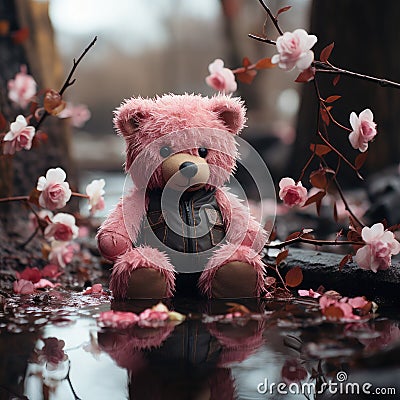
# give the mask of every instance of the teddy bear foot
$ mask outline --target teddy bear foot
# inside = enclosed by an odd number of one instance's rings
[[[114,266],[110,282],[110,287],[116,300],[133,299],[158,299],[171,297],[175,288],[175,277],[174,270],[167,258],[166,255],[156,249],[144,245],[143,247],[135,248],[127,252],[118,259]]]
[[[211,294],[212,298],[239,298],[252,297],[256,296],[256,291],[258,275],[253,266],[245,262],[237,261],[233,261],[221,266],[215,274],[211,286]]]
[[[126,297],[129,299],[160,299],[166,297],[167,285],[166,281],[161,272],[151,268],[138,268],[131,273],[129,278],[129,282],[126,291]]]

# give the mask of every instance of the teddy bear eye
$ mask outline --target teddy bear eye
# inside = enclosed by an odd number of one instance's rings
[[[200,157],[205,158],[207,156],[208,152],[207,148],[201,147],[198,149],[198,153]]]
[[[160,148],[160,155],[164,158],[168,157],[172,152],[172,149],[168,146],[164,146]]]

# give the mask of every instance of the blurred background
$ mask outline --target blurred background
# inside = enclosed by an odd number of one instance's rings
[[[26,64],[41,88],[59,88],[71,66],[73,61],[94,37],[98,37],[97,43],[79,66],[76,75],[77,81],[66,93],[65,97],[76,105],[83,104],[90,110],[91,118],[81,128],[72,127],[59,120],[48,122],[45,127],[49,134],[49,148],[32,152],[19,152],[11,163],[8,159],[0,168],[3,178],[0,185],[0,192],[23,193],[33,180],[51,166],[64,166],[76,178],[74,183],[82,188],[93,178],[106,177],[108,197],[106,213],[120,195],[123,182],[124,142],[114,132],[112,124],[113,110],[126,98],[133,96],[151,97],[165,93],[199,93],[210,96],[215,92],[205,84],[209,64],[217,58],[223,58],[226,67],[233,69],[240,66],[244,56],[253,61],[274,55],[275,48],[248,38],[249,33],[262,34],[266,15],[258,0],[151,0],[120,0],[113,2],[106,0],[4,0],[0,5],[1,20],[10,20],[10,33],[23,29],[28,30],[27,38],[17,45],[3,36],[0,44],[2,55],[0,62],[0,105],[4,116],[15,114],[4,99],[6,82],[14,76],[21,64]],[[291,0],[267,0],[273,12],[290,4],[292,8],[278,17],[283,31],[290,31],[302,27],[319,38],[314,49],[317,57],[326,44],[336,43],[330,60],[336,65],[360,72],[399,81],[398,52],[394,51],[398,34],[396,18],[400,13],[400,2],[365,0]],[[245,100],[248,111],[248,122],[243,137],[257,149],[266,162],[276,184],[284,176],[298,177],[309,154],[309,143],[315,142],[316,106],[313,85],[294,83],[298,71],[286,72],[275,68],[259,72],[250,86],[239,82],[237,94]],[[365,191],[358,203],[371,199],[371,194],[392,192],[396,194],[384,207],[383,215],[392,213],[400,192],[397,168],[400,151],[400,141],[397,134],[399,101],[400,95],[396,89],[382,88],[373,83],[342,77],[336,87],[332,85],[332,75],[321,77],[319,81],[323,98],[337,93],[344,97],[335,103],[334,114],[336,119],[349,127],[349,113],[371,108],[378,125],[378,135],[363,171],[364,181],[357,180],[353,171],[343,165],[339,178],[346,188],[353,189],[356,185]],[[330,126],[331,139],[351,160],[358,154],[349,146],[347,134]],[[265,33],[274,40],[278,35],[271,21],[266,21]],[[382,183],[382,176],[394,176],[388,182]],[[303,184],[309,186],[306,175]],[[29,171],[23,166],[30,162]],[[389,214],[389,219],[400,217]],[[309,168],[318,168],[317,162]]]

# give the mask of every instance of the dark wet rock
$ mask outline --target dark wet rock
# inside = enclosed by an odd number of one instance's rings
[[[315,291],[321,284],[328,290],[335,290],[345,296],[366,296],[369,300],[373,300],[380,303],[384,302],[393,303],[400,299],[400,266],[398,261],[394,260],[392,267],[387,270],[375,273],[371,271],[367,271],[360,268],[353,262],[347,263],[340,272],[339,265],[343,255],[322,252],[310,250],[295,249],[291,248],[285,265],[282,269],[283,275],[290,269],[297,265],[302,268],[304,278],[301,287],[306,289],[313,288]]]

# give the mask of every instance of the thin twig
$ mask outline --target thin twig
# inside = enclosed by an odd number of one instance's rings
[[[271,40],[264,37],[259,36],[254,34],[248,34],[249,37],[258,41],[270,44],[272,45],[276,45],[276,41]]]
[[[77,60],[73,59],[73,65],[62,87],[58,93],[62,96],[66,89],[75,83],[76,79],[71,80],[72,77],[77,67],[84,57],[88,52],[94,45],[97,40],[97,36],[95,36],[93,40],[91,42],[85,49]],[[37,123],[33,125],[35,128],[35,130],[38,130],[41,125],[47,117],[49,115],[51,115],[46,111],[45,111]]]
[[[271,19],[275,27],[281,36],[282,34],[283,36],[283,32],[278,23],[278,19],[273,15],[269,7],[265,4],[264,0],[259,0],[259,2],[267,13],[268,15]]]
[[[0,203],[4,202],[19,201],[27,201],[29,200],[29,196],[10,196],[12,197],[0,198]]]
[[[334,65],[319,61],[314,61],[312,65],[316,67],[316,72],[325,73],[344,75],[376,83],[383,87],[390,87],[400,89],[400,83],[392,81],[385,79],[374,77],[352,71],[342,69],[335,66]]]
[[[363,245],[366,243],[357,241],[352,241],[324,240],[305,238],[301,235],[297,237],[280,243],[273,244],[269,244],[265,245],[265,248],[270,249],[280,249],[284,247],[289,246],[296,243],[303,243],[312,244],[317,246],[332,245],[336,246],[339,245]]]

